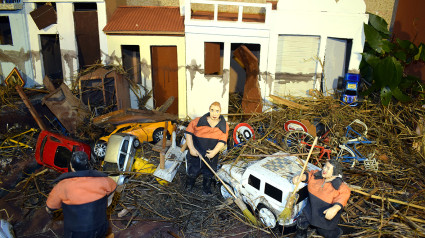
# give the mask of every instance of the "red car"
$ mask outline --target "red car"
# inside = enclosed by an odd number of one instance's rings
[[[68,172],[68,166],[71,158],[72,152],[77,151],[81,151],[85,152],[90,159],[91,153],[91,149],[89,145],[83,143],[62,135],[43,130],[39,135],[36,147],[35,156],[37,163],[56,170],[62,173]]]

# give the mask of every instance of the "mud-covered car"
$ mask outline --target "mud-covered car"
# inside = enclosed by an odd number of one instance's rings
[[[124,183],[127,176],[119,172],[131,172],[134,160],[136,149],[140,146],[140,142],[136,136],[128,134],[122,133],[118,133],[111,135],[108,141],[105,158],[102,164],[102,171],[113,172],[108,175],[116,181],[119,186]]]
[[[44,130],[39,133],[36,147],[35,156],[37,163],[56,170],[62,173],[68,172],[69,163],[71,159],[72,153],[75,151],[81,151],[85,152],[88,156],[89,159],[91,155],[91,150],[90,146],[84,143],[68,137],[55,133]]]
[[[163,122],[157,122],[153,123],[129,123],[118,125],[115,129],[110,135],[102,137],[96,142],[93,148],[93,152],[97,158],[104,158],[105,156],[108,141],[111,135],[118,133],[124,133],[133,135],[137,137],[140,142],[151,142],[156,143],[162,140],[163,136],[164,127],[165,123]],[[167,128],[168,131],[167,136],[171,135],[174,128],[171,122],[169,120]]]
[[[280,153],[254,162],[248,162],[241,161],[236,164],[226,164],[222,166],[218,172],[218,176],[232,188],[235,195],[242,199],[247,204],[254,209],[263,224],[268,227],[274,228],[278,225],[282,225],[286,228],[293,227],[297,218],[306,204],[305,198],[307,197],[305,183],[299,184],[298,200],[294,206],[292,217],[286,222],[278,219],[278,217],[285,207],[288,198],[296,186],[292,182],[293,176],[300,174],[302,167],[298,161],[297,157],[284,153]],[[231,197],[223,185],[220,189],[223,198]],[[313,170],[319,168],[311,164],[307,165],[308,170]]]

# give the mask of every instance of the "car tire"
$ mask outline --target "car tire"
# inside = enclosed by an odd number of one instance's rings
[[[221,184],[220,188],[220,192],[222,196],[224,199],[233,198],[233,197],[229,191],[227,190],[223,184]],[[234,191],[232,187],[227,183],[225,183],[232,191],[232,192]]]
[[[257,207],[257,213],[260,220],[265,226],[270,228],[273,229],[275,228],[277,224],[277,220],[276,217],[271,210],[264,205],[263,204],[259,204]]]
[[[162,140],[163,136],[163,134],[164,128],[162,127],[155,129],[152,135],[153,143],[155,144]],[[167,131],[167,139],[170,139],[170,135]]]
[[[106,142],[102,140],[98,140],[93,147],[93,153],[97,158],[102,159],[105,157],[106,153],[107,142]]]

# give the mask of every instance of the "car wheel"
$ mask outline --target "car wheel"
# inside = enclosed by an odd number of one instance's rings
[[[95,143],[93,150],[93,152],[96,157],[101,159],[105,157],[106,153],[107,142],[100,140]]]
[[[258,215],[262,223],[266,226],[273,229],[274,228],[275,228],[277,220],[275,216],[272,211],[262,204],[261,204],[257,207]]]
[[[136,138],[133,142],[133,146],[136,148],[140,147],[140,141],[137,139]]]
[[[164,128],[161,127],[156,129],[155,130],[152,135],[153,140],[153,144],[154,142],[155,144],[162,140],[163,138],[163,134]]]

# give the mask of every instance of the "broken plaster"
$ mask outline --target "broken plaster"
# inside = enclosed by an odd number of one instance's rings
[[[230,74],[230,70],[228,69],[224,69],[223,72],[222,79],[223,80],[219,81],[223,83],[223,87],[222,98],[224,97],[226,91],[226,87],[229,83]]]
[[[13,50],[0,50],[0,61],[3,62],[9,62],[15,65],[17,68],[19,70],[24,74],[26,75],[25,64],[25,62],[29,60],[30,58],[30,53],[28,52],[24,52],[23,48],[22,47],[19,51]],[[0,72],[2,75],[3,73],[4,72]],[[8,75],[4,75],[5,77]]]
[[[68,67],[70,71],[70,73],[71,75],[73,71],[74,73],[74,59],[77,60],[78,58],[78,56],[76,52],[71,50],[65,50],[61,49],[62,57],[63,61],[65,62]],[[73,80],[71,79],[71,84]]]
[[[198,66],[195,59],[192,59],[191,64],[192,65],[187,65],[186,68],[189,72],[191,80],[191,90],[193,90],[194,81],[196,73],[197,72],[201,74],[204,74],[204,69],[201,69],[201,65],[199,64]]]
[[[272,83],[274,80],[274,79],[271,73],[266,71],[264,72],[260,72],[259,75],[259,79],[260,81],[263,80],[265,81],[266,86],[268,86],[269,90],[269,92],[272,92]]]

